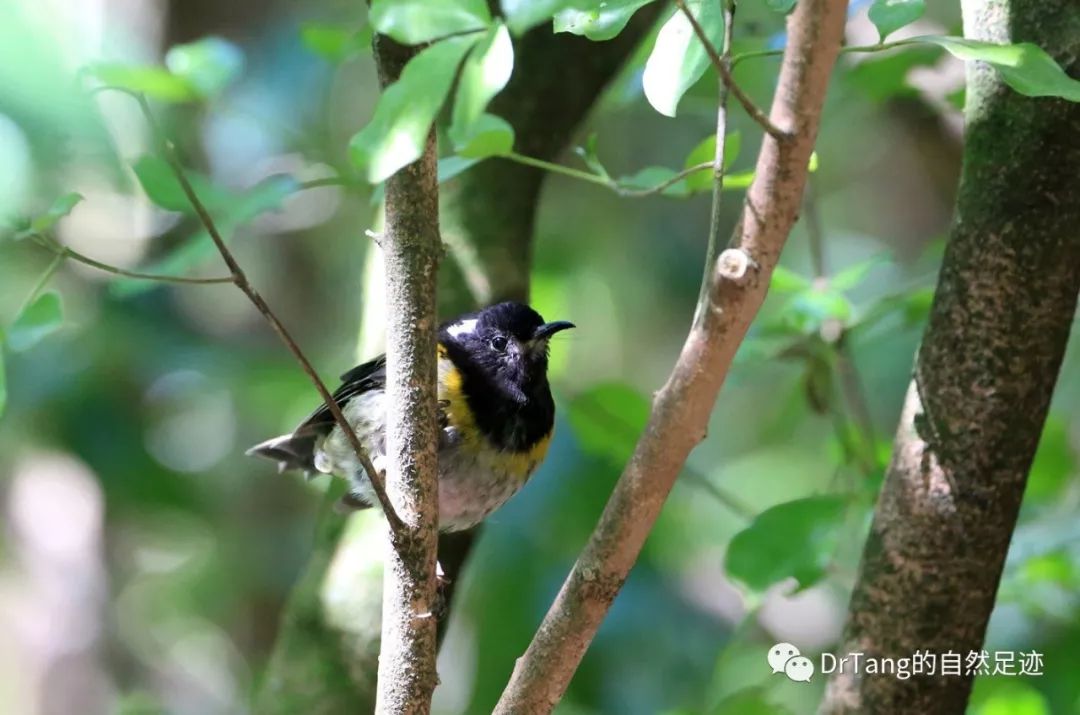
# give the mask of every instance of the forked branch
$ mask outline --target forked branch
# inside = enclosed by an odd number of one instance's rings
[[[719,270],[709,271],[695,321],[666,385],[656,395],[649,422],[594,531],[525,654],[519,660],[495,711],[501,715],[550,712],[561,698],[582,657],[630,571],[690,451],[703,439],[709,417],[736,351],[765,296],[772,270],[797,216],[829,78],[841,44],[847,8],[846,0],[801,0],[788,20],[788,40],[769,123],[791,128],[790,138],[781,140],[771,133],[764,139],[756,170],[730,250],[741,253],[748,270],[737,281]]]

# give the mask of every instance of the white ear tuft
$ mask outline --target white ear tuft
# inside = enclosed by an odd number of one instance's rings
[[[447,332],[454,337],[459,337],[465,334],[470,334],[475,331],[477,323],[477,319],[468,319],[455,324],[449,327]]]

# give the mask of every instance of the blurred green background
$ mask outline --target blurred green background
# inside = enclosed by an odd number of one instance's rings
[[[282,605],[306,560],[326,482],[306,483],[242,456],[246,446],[293,427],[317,401],[315,393],[259,315],[233,286],[173,286],[123,279],[68,260],[44,289],[58,293],[64,314],[28,321],[22,309],[53,256],[17,234],[0,243],[0,324],[9,334],[3,354],[7,401],[0,428],[0,711],[14,713],[246,713],[275,638]],[[559,713],[813,713],[825,679],[799,684],[771,674],[764,657],[771,643],[786,640],[815,655],[834,646],[949,225],[962,143],[962,65],[934,48],[889,55],[844,56],[830,89],[806,208],[782,260],[784,268],[723,392],[705,442],[693,453],[640,560],[578,672]],[[154,105],[194,171],[206,177],[215,212],[252,279],[328,379],[355,364],[362,314],[378,319],[363,276],[376,212],[371,186],[295,189],[291,182],[349,173],[346,145],[369,117],[378,96],[361,3],[319,0],[298,4],[276,0],[8,1],[0,5],[0,208],[16,231],[71,191],[85,198],[49,230],[59,242],[105,263],[147,272],[207,277],[226,273],[190,214],[156,206],[132,168],[154,170],[152,141],[135,102],[119,93],[89,93],[85,66],[156,66],[170,47],[215,36],[186,50],[209,63],[213,101]],[[444,714],[488,712],[590,531],[682,342],[697,297],[708,217],[708,197],[624,199],[604,188],[552,175],[543,194],[533,268],[533,303],[549,319],[571,319],[580,327],[554,341],[552,379],[560,412],[553,452],[524,491],[489,519],[461,582],[442,654],[435,711]],[[1077,446],[1080,435],[1080,355],[1075,338],[1068,353],[991,624],[987,649],[1045,653],[1043,676],[980,676],[970,711],[981,714],[1080,712],[1080,600]],[[597,134],[596,152],[614,177],[652,165],[676,166],[713,129],[716,85],[702,80],[681,102],[677,120],[660,116],[645,103],[640,80],[650,38],[599,101],[580,137]],[[736,48],[750,51],[782,44],[782,18],[757,2],[741,7]],[[764,105],[779,64],[766,58],[739,67],[740,82]],[[730,119],[743,141],[731,171],[751,170],[760,131],[735,108]],[[958,3],[944,3],[909,29],[919,33],[959,32]],[[851,43],[876,42],[864,3],[855,2],[847,33]],[[152,92],[172,92],[164,73],[147,72]],[[805,497],[790,511],[754,522],[768,508]],[[734,222],[742,192],[727,194],[724,220]],[[823,248],[823,272],[812,257],[815,231]]]

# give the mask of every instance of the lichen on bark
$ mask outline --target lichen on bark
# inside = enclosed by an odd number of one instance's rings
[[[982,646],[1027,476],[1041,433],[1076,308],[1080,272],[1080,105],[1057,99],[1032,99],[1011,91],[992,68],[975,62],[968,67],[965,149],[957,207],[928,324],[915,363],[914,375],[852,598],[849,621],[839,654],[858,651],[874,656],[907,657],[918,651],[967,653]],[[1055,57],[1071,76],[1080,76],[1080,4],[1066,0],[964,0],[965,34],[971,38],[1001,42],[1035,42]],[[972,687],[972,676],[919,675],[906,680],[849,673],[831,679],[821,711],[827,713],[963,713]]]

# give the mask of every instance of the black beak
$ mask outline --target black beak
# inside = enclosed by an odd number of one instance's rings
[[[542,340],[550,337],[560,331],[576,327],[573,323],[566,321],[553,321],[540,326],[534,331],[533,340]]]

